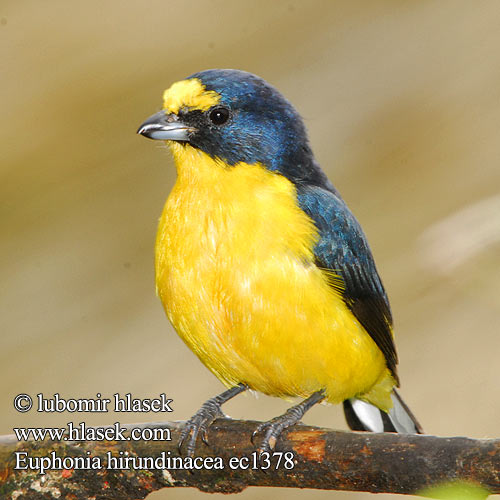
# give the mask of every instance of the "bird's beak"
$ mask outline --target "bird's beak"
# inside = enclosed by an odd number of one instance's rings
[[[195,129],[186,125],[180,120],[176,114],[168,114],[164,111],[161,111],[149,117],[144,123],[143,122],[137,131],[137,133],[154,140],[162,140],[185,141],[189,140],[189,133],[194,131]]]

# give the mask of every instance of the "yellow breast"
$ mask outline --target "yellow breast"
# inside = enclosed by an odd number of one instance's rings
[[[230,167],[189,146],[171,143],[179,178],[167,201],[160,222],[156,246],[156,273],[157,289],[168,316],[179,335],[209,369],[228,386],[243,382],[251,388],[271,395],[304,397],[319,389],[325,389],[329,401],[334,402],[365,393],[388,378],[383,355],[314,263],[313,248],[318,236],[314,224],[297,205],[295,187],[287,179],[258,165],[240,164]]]

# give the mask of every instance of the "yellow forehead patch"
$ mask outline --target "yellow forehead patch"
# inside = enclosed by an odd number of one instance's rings
[[[164,103],[163,108],[169,113],[173,113],[177,114],[182,107],[205,111],[218,103],[221,97],[216,91],[208,91],[198,78],[183,80],[175,83],[163,93],[163,99]]]

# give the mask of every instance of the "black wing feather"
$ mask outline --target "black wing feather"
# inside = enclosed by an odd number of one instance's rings
[[[297,194],[299,205],[315,223],[319,231],[320,238],[315,248],[316,266],[340,276],[344,283],[342,294],[344,301],[354,315],[373,339],[384,355],[389,369],[398,382],[396,367],[398,361],[392,334],[392,316],[388,298],[379,276],[365,236],[358,222],[338,193],[333,189],[309,185],[298,187]],[[339,284],[332,283],[337,289]]]

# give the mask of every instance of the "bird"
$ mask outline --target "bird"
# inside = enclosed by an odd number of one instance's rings
[[[257,426],[251,440],[260,435],[259,451],[272,451],[283,431],[301,420],[307,410],[319,402],[342,404],[348,425],[354,431],[422,433],[420,425],[396,389],[399,385],[391,308],[362,227],[314,157],[303,120],[291,103],[273,86],[255,74],[233,69],[208,69],[173,83],[163,94],[163,107],[141,124],[137,133],[149,139],[165,141],[171,151],[177,172],[176,182],[168,197],[159,222],[155,248],[156,289],[168,317],[179,336],[210,371],[223,383],[227,390],[205,402],[184,427],[179,444],[192,456],[199,438],[207,444],[207,430],[216,418],[225,416],[221,408],[225,402],[248,389],[288,400],[303,399],[281,415]]]

